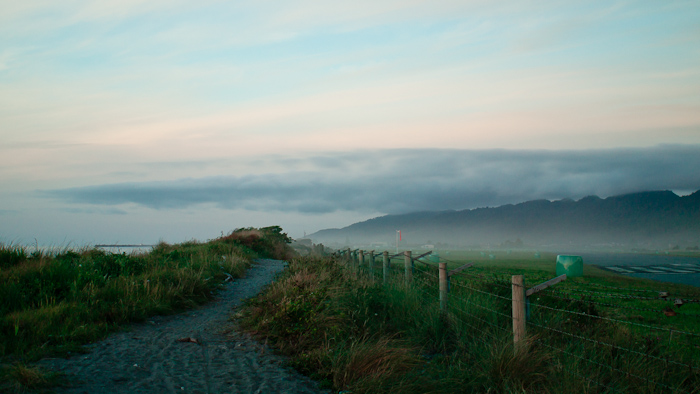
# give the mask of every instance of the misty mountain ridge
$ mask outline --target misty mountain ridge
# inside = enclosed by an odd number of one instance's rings
[[[551,245],[595,246],[608,245],[624,245],[632,247],[665,248],[670,245],[697,246],[700,242],[700,190],[682,198],[671,191],[648,191],[602,198],[595,196],[588,196],[576,201],[569,199],[555,200],[536,200],[490,208],[421,212],[384,216],[353,224],[345,228],[321,230],[309,236],[314,242],[328,244],[357,244],[386,243],[389,247],[395,243],[396,230],[401,230],[404,242],[414,245],[433,243],[443,243],[455,246],[501,245],[520,240],[525,244],[534,246]]]

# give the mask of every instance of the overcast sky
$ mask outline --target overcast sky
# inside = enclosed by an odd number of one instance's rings
[[[484,207],[535,199],[580,198],[593,193],[602,197],[644,190],[673,190],[681,194],[700,190],[700,4],[696,1],[440,1],[384,0],[341,2],[315,1],[180,1],[174,0],[0,1],[0,242],[52,244],[137,243],[212,238],[238,227],[280,225],[294,237],[331,227],[341,227],[387,213]]]

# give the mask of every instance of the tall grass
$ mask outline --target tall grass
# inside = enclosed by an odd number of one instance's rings
[[[208,242],[191,241],[175,245],[160,243],[148,254],[111,254],[98,249],[64,250],[55,254],[38,252],[28,253],[25,248],[15,245],[0,245],[0,362],[27,362],[51,354],[63,354],[80,351],[81,345],[102,338],[125,323],[139,321],[156,314],[168,314],[198,305],[212,298],[227,278],[243,276],[253,258],[262,257],[287,258],[291,252],[287,245],[289,240],[278,226],[261,229],[242,229]]]
[[[344,263],[331,259],[298,258],[290,263],[289,270],[265,291],[245,305],[240,321],[247,330],[274,343],[282,353],[290,356],[295,367],[335,389],[360,393],[590,393],[627,392],[631,393],[698,392],[698,372],[669,367],[668,362],[686,360],[693,355],[677,349],[666,355],[668,363],[660,363],[648,355],[659,355],[660,347],[647,336],[614,322],[577,319],[565,314],[546,314],[541,310],[533,311],[533,322],[600,341],[640,350],[634,354],[612,351],[610,347],[586,343],[547,331],[531,330],[525,345],[513,348],[509,301],[452,284],[449,314],[443,315],[438,308],[436,279],[417,269],[412,284],[406,285],[400,272],[393,272],[393,280],[387,284],[346,267]],[[510,298],[510,283],[503,287],[487,283],[470,283],[477,290]],[[566,309],[589,308],[584,303],[564,303],[556,306]],[[612,311],[612,316],[621,318],[620,311]],[[584,309],[590,314],[607,312]]]
[[[447,323],[436,307],[429,306],[419,287],[407,287],[400,281],[395,281],[386,286],[348,270],[340,263],[327,259],[300,258],[292,261],[286,274],[257,297],[249,301],[244,308],[241,321],[246,329],[273,342],[283,353],[292,357],[292,364],[298,369],[321,381],[326,386],[355,393],[441,393],[470,392],[490,387],[487,374],[482,374],[487,381],[475,379],[475,369],[494,370],[496,375],[504,375],[521,370],[524,365],[538,365],[538,361],[501,363],[497,369],[484,362],[484,355],[497,351],[506,354],[507,340],[503,338],[486,346],[468,336],[460,335],[458,324]]]
[[[0,245],[0,269],[6,269],[17,265],[22,262],[27,260],[27,254],[25,248],[20,246],[11,244],[9,245]]]

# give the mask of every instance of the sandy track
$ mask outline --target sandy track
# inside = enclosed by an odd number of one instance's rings
[[[39,365],[67,374],[71,386],[59,388],[57,392],[74,393],[323,393],[315,382],[284,366],[285,360],[271,353],[270,349],[238,331],[234,323],[228,320],[233,308],[241,304],[242,300],[256,294],[283,269],[283,262],[275,260],[259,260],[258,264],[249,270],[245,278],[234,281],[221,291],[216,300],[200,308],[176,315],[150,319],[148,323],[136,325],[129,331],[117,333],[102,341],[88,346],[89,353],[66,359],[43,359]],[[191,338],[200,343],[177,341],[184,338]]]

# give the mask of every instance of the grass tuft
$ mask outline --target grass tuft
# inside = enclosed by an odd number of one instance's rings
[[[360,338],[346,342],[334,350],[330,360],[330,373],[334,387],[356,387],[362,390],[370,390],[375,381],[393,379],[412,369],[421,362],[416,353],[416,349],[407,346],[403,343],[387,337],[377,338]]]
[[[484,371],[487,378],[487,386],[494,389],[498,392],[526,392],[543,384],[553,372],[552,365],[553,356],[552,352],[536,345],[534,337],[530,337],[524,343],[515,348],[511,342],[495,342],[491,347],[490,352],[484,356]]]
[[[63,375],[36,367],[27,365],[22,363],[15,363],[11,365],[0,367],[0,381],[4,382],[0,384],[0,391],[19,393],[32,392],[36,393],[51,392],[53,388],[64,383]]]
[[[6,245],[0,244],[0,269],[4,269],[12,267],[24,262],[28,259],[25,248],[17,245]]]

